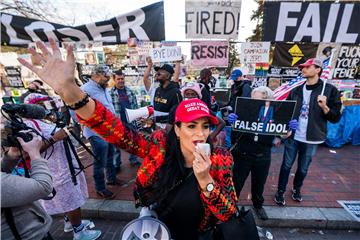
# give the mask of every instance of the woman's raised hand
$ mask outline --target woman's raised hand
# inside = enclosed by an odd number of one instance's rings
[[[75,85],[76,86],[74,79],[75,62],[75,58],[73,52],[73,47],[69,45],[67,47],[67,56],[65,62],[62,58],[60,50],[54,40],[50,38],[49,41],[52,51],[51,53],[42,42],[37,42],[37,47],[41,49],[41,53],[36,52],[35,49],[30,48],[29,51],[36,60],[39,61],[42,66],[40,67],[35,66],[25,60],[21,58],[18,58],[18,61],[23,65],[38,75],[40,79],[49,85],[58,94],[63,97],[63,96],[69,88]]]

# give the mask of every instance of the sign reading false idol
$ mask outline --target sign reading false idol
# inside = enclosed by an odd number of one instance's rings
[[[360,1],[348,1],[344,3],[334,3],[334,1],[287,1],[265,1],[264,6],[264,23],[263,32],[264,34],[263,41],[290,42],[326,42],[349,43],[360,43],[360,30],[359,26],[360,10]]]
[[[49,38],[53,38],[58,42],[89,42],[87,41],[101,42],[105,45],[110,44],[126,43],[129,38],[136,38],[140,40],[155,41],[160,41],[165,39],[164,17],[164,2],[158,2],[115,17],[108,20],[72,27],[59,24],[2,13],[1,16],[1,45],[7,45],[27,47],[31,42],[40,41],[47,42]]]
[[[236,100],[235,112],[238,116],[238,118],[233,125],[232,128],[237,131],[255,133],[269,135],[286,135],[288,131],[288,122],[292,119],[296,103],[296,101],[282,101],[266,100],[246,98],[238,97]]]

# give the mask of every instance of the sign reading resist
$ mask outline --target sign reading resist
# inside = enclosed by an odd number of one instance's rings
[[[265,1],[264,10],[264,27],[263,31],[264,35],[263,41],[306,42],[326,42],[349,43],[360,43],[360,29],[359,25],[360,13],[360,2],[344,3],[334,3],[334,1],[324,1],[320,2],[310,1],[282,2]]]
[[[30,42],[41,41],[47,42],[49,37],[58,42],[89,42],[87,41],[101,42],[105,44],[111,44],[126,43],[129,38],[135,38],[142,40],[160,41],[165,39],[164,20],[164,2],[160,2],[140,8],[128,13],[109,19],[109,20],[72,27],[54,23],[7,14],[1,14],[1,45],[23,46],[26,47]]]
[[[167,47],[155,48],[151,49],[150,54],[151,57],[153,62],[167,62],[178,61],[182,60],[182,58],[181,47],[177,46],[173,46],[175,47]]]
[[[201,66],[210,67],[214,66],[219,67],[228,67],[228,41],[192,41],[191,46],[191,58],[193,66]]]
[[[233,129],[242,132],[247,132],[263,134],[268,135],[286,135],[288,131],[288,123],[292,118],[294,111],[296,101],[281,101],[265,100],[237,97],[236,102],[235,111],[238,116],[238,118],[233,125]]]
[[[186,0],[185,5],[185,28],[186,38],[197,39],[211,38],[216,39],[237,39],[240,20],[241,0],[203,0],[201,1],[197,0]]]

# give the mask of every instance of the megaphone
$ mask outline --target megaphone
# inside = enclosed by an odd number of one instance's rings
[[[126,116],[128,123],[130,123],[135,120],[139,118],[148,118],[148,117],[153,115],[154,114],[154,110],[152,107],[148,106],[147,107],[143,107],[138,109],[125,109]]]
[[[170,232],[164,223],[157,219],[156,220],[156,216],[147,208],[145,207],[141,210],[139,218],[136,219],[127,224],[123,229],[121,233],[121,240],[170,240],[171,238]]]

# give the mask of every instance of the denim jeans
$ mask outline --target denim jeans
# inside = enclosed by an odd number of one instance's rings
[[[116,168],[120,167],[122,163],[121,156],[121,150],[115,147],[114,150],[114,165]],[[135,155],[129,154],[129,161],[130,163],[134,163],[138,161],[137,156]]]
[[[89,137],[89,141],[92,147],[93,152],[97,159],[96,161],[94,158],[93,173],[93,179],[94,177],[96,191],[102,191],[106,189],[105,184],[104,167],[106,171],[106,177],[107,181],[112,182],[116,180],[116,171],[113,163],[114,155],[114,146],[108,143],[100,137],[96,136]]]
[[[283,161],[281,167],[278,183],[278,190],[285,191],[290,173],[292,167],[296,159],[297,154],[298,156],[298,164],[293,184],[293,189],[300,190],[303,184],[303,182],[307,174],[310,164],[315,153],[317,148],[317,144],[311,144],[300,142],[296,140],[290,138],[285,140],[285,147],[283,157]]]

